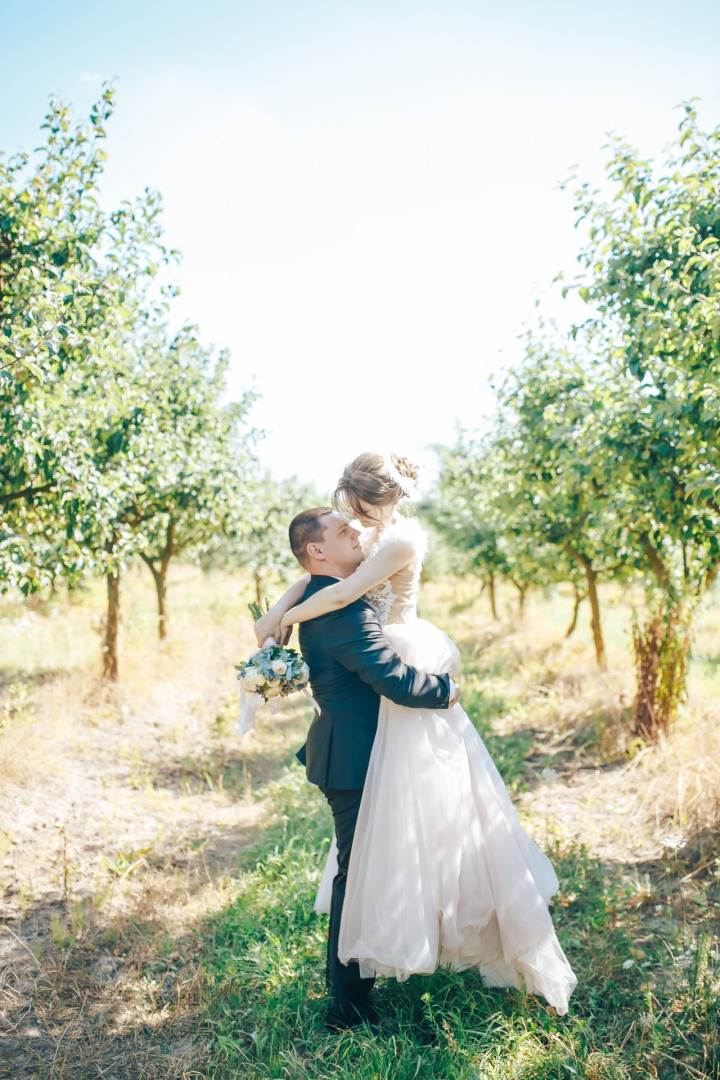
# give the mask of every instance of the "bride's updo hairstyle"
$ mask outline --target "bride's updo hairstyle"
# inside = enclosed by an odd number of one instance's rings
[[[332,498],[333,505],[340,512],[349,512],[355,517],[362,514],[361,504],[377,507],[393,506],[405,498],[411,498],[417,494],[419,469],[407,459],[395,454],[384,455],[379,453],[368,452],[360,455],[345,467]]]

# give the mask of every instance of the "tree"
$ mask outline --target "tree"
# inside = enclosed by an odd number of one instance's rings
[[[0,584],[32,591],[61,573],[75,580],[90,570],[106,577],[108,602],[103,649],[104,677],[117,679],[121,568],[126,560],[143,554],[157,583],[160,633],[165,631],[165,576],[171,555],[192,544],[200,545],[212,530],[233,527],[237,532],[252,437],[243,427],[252,395],[235,404],[221,405],[228,359],[202,349],[190,327],[169,341],[166,318],[170,288],[158,288],[157,273],[173,254],[163,246],[159,194],[148,191],[108,216],[98,210],[97,183],[104,157],[97,144],[111,111],[112,91],[106,90],[86,125],[73,126],[67,107],[54,102],[47,121],[48,139],[35,173],[24,179],[24,157],[0,173],[0,211],[3,228],[0,268],[0,342],[2,349],[2,449],[0,453],[0,506],[3,512],[3,534],[0,540]]]
[[[700,130],[694,105],[686,104],[678,138],[660,174],[622,139],[616,139],[607,172],[612,194],[606,200],[583,184],[577,192],[576,205],[590,230],[580,259],[585,271],[575,286],[594,310],[582,330],[592,347],[605,349],[617,372],[627,371],[636,384],[631,408],[616,400],[611,427],[613,450],[634,496],[632,510],[636,534],[650,570],[649,611],[644,625],[635,630],[636,657],[640,676],[635,706],[635,729],[648,738],[671,722],[684,689],[693,613],[717,574],[720,557],[720,324],[720,128],[706,134]]]
[[[158,634],[162,640],[167,632],[166,577],[172,557],[190,549],[197,553],[210,549],[219,537],[243,538],[253,518],[257,489],[257,466],[253,451],[258,434],[246,425],[247,414],[256,396],[246,391],[240,401],[223,405],[229,359],[224,352],[218,357],[199,344],[194,328],[186,327],[164,349],[160,349],[152,365],[144,357],[143,380],[153,386],[157,443],[163,447],[135,498],[136,509],[150,512],[139,514],[137,537],[140,555],[152,573],[158,599]]]
[[[591,624],[597,662],[602,667],[606,664],[597,585],[601,576],[610,576],[632,562],[634,553],[627,529],[618,511],[619,494],[614,479],[614,463],[591,425],[592,419],[603,415],[609,393],[600,367],[588,358],[580,359],[565,348],[528,338],[524,365],[509,375],[499,392],[500,412],[495,441],[498,469],[498,511],[529,537],[559,549],[584,576],[591,609]]]
[[[497,578],[503,578],[511,582],[518,591],[518,616],[522,615],[526,593],[531,586],[546,579],[545,560],[537,544],[516,528],[512,520],[498,513],[498,471],[500,464],[490,435],[473,440],[467,433],[461,433],[454,448],[436,447],[441,463],[436,492],[429,507],[430,519],[460,559],[457,565],[460,570],[478,575],[488,592],[493,619],[498,619],[496,588]]]
[[[149,319],[148,291],[161,262],[167,258],[158,227],[159,199],[153,192],[107,216],[98,209],[97,186],[105,156],[97,143],[105,136],[105,123],[112,111],[112,91],[107,89],[91,112],[89,123],[74,125],[68,107],[54,101],[44,126],[48,134],[35,171],[28,172],[26,155],[0,166],[0,399],[0,589],[16,585],[26,593],[43,586],[60,572],[75,577],[88,568],[70,534],[60,543],[65,501],[80,475],[85,454],[85,429],[80,422],[88,410],[77,405],[87,392],[82,380],[92,381],[107,352],[107,340],[127,331],[141,307]]]
[[[318,504],[319,500],[312,485],[302,484],[294,477],[277,481],[266,475],[259,485],[253,525],[242,538],[239,551],[241,564],[249,568],[253,576],[257,603],[262,603],[268,579],[272,576],[285,577],[289,574],[302,573],[290,549],[288,537],[288,526],[293,517],[301,510]]]
[[[105,156],[99,144],[106,137],[105,125],[112,112],[113,91],[108,87],[91,111],[88,124],[74,125],[68,106],[54,99],[42,128],[48,134],[35,168],[28,172],[29,156],[24,153],[5,161],[0,157],[0,371],[20,384],[14,388],[21,394],[30,374],[41,380],[45,371],[55,369],[61,344],[67,357],[73,347],[82,351],[84,340],[82,329],[97,281],[90,272],[108,222],[96,203],[97,181]]]
[[[217,566],[246,567],[252,575],[255,600],[262,607],[270,578],[284,579],[293,575],[301,576],[302,571],[289,548],[288,529],[291,520],[299,511],[322,503],[312,485],[303,484],[295,477],[278,481],[268,473],[263,476],[256,472],[251,495],[245,512],[243,529],[209,546],[205,564]]]
[[[505,561],[498,544],[498,535],[492,519],[484,456],[465,434],[461,433],[454,448],[439,446],[435,448],[440,460],[440,471],[434,495],[428,507],[428,513],[432,524],[449,545],[456,568],[461,572],[479,577],[488,593],[492,618],[498,620],[496,587],[497,579],[505,570]]]
[[[103,675],[111,681],[118,677],[118,631],[120,616],[120,574],[125,562],[142,557],[153,573],[158,599],[158,622],[160,637],[166,633],[166,575],[171,558],[184,549],[212,542],[217,532],[243,532],[242,520],[253,475],[251,451],[256,436],[245,424],[253,394],[246,394],[240,402],[222,405],[228,359],[200,345],[193,328],[187,327],[168,342],[166,325],[160,321],[142,322],[140,309],[136,320],[107,337],[99,363],[85,366],[65,382],[68,387],[77,383],[77,431],[83,431],[81,468],[62,498],[67,535],[83,551],[90,565],[107,579],[108,604],[103,649]]]

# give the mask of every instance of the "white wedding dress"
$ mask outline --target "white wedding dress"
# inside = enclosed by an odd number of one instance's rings
[[[542,995],[561,1014],[567,1012],[569,997],[577,982],[555,934],[547,906],[559,883],[549,860],[522,829],[505,786],[483,742],[460,704],[443,711],[405,708],[382,697],[377,730],[354,837],[339,939],[340,961],[358,960],[362,976],[377,974],[404,980],[412,973],[431,973],[444,964],[460,970],[477,967],[489,987],[524,986],[533,994]],[[365,597],[377,611],[388,641],[405,662],[432,674],[459,671],[459,650],[445,633],[415,614],[420,573],[428,537],[414,519],[402,519],[371,536],[366,558],[396,539],[411,540],[416,554],[407,566]],[[338,865],[333,843],[316,901],[316,910],[329,911],[330,886]]]

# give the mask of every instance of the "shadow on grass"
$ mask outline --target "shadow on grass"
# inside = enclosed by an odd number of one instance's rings
[[[109,926],[103,931],[87,931],[87,941],[55,941],[46,922],[30,920],[21,926],[16,937],[0,931],[2,1027],[0,1031],[0,1076],[21,1080],[87,1080],[91,1077],[159,1078],[177,1080],[189,1076],[188,1068],[205,1065],[209,1059],[202,1038],[202,1019],[193,996],[184,986],[195,974],[191,952],[184,942],[168,943],[162,952],[130,960],[126,954],[125,937]],[[61,904],[53,914],[57,926],[65,917]],[[149,931],[140,920],[134,929],[137,936]]]
[[[275,816],[242,852],[231,902],[202,919],[190,933],[172,935],[140,910],[96,920],[73,938],[73,913],[59,904],[0,935],[4,959],[4,1030],[0,1038],[0,1060],[8,1075],[24,1080],[80,1080],[93,1075],[129,1078],[242,1080],[478,1080],[556,1080],[567,1075],[605,1080],[719,1078],[718,1026],[717,877],[713,875],[717,836],[699,835],[665,858],[639,868],[591,859],[580,843],[557,844],[550,854],[561,883],[553,915],[560,940],[580,980],[567,1017],[559,1018],[541,1001],[516,990],[486,989],[477,971],[379,981],[374,997],[385,1018],[384,1035],[375,1038],[361,1032],[332,1035],[323,1026],[327,1004],[324,976],[327,918],[311,910],[331,830],[329,811],[320,792],[305,782],[300,766],[292,765],[255,793],[271,802]]]
[[[196,837],[185,835],[179,845],[171,834],[152,851],[126,853],[110,868],[113,887],[105,901],[100,881],[98,896],[80,894],[69,878],[69,899],[35,902],[30,893],[20,898],[23,915],[0,924],[0,1076],[21,1080],[84,1080],[92,1076],[173,1080],[213,1075],[214,1057],[207,1040],[208,1006],[200,959],[208,944],[199,924],[207,908],[203,892],[217,880],[239,875],[255,866],[261,848],[267,855],[269,843],[282,848],[287,822],[257,813],[244,822],[209,830],[200,822]],[[294,743],[301,744],[308,711],[295,703],[272,720],[272,736],[224,745],[224,739],[196,759],[165,759],[147,773],[154,790],[193,795],[222,790],[233,799],[248,799],[249,808],[260,808],[292,764]],[[198,912],[198,922],[190,933],[168,933],[168,910],[174,903]],[[228,733],[229,717],[218,714],[218,734]],[[327,849],[327,836],[318,851]]]
[[[720,973],[711,917],[717,896],[707,896],[705,915],[694,904],[687,914],[679,879],[686,866],[665,862],[655,868],[656,890],[672,876],[671,888],[647,902],[627,880],[632,868],[591,859],[580,844],[557,845],[551,853],[561,884],[553,914],[558,934],[580,980],[567,1017],[558,1019],[544,1003],[519,991],[486,989],[478,972],[442,971],[402,983],[380,979],[374,997],[385,1018],[385,1034],[375,1039],[357,1032],[333,1037],[324,1030],[325,994],[323,983],[326,919],[311,913],[318,874],[317,850],[327,836],[328,822],[322,806],[292,775],[274,797],[284,806],[284,832],[268,838],[256,852],[249,852],[236,903],[208,919],[204,933],[207,1021],[217,1056],[217,1080],[291,1077],[306,1080],[380,1080],[488,1077],[554,1080],[566,1075],[616,1080],[646,1076],[715,1078],[720,1064],[717,1041],[718,999],[712,988]],[[697,888],[717,892],[717,879],[708,879]]]
[[[223,831],[154,855],[130,854],[114,869],[122,891],[107,902],[91,895],[35,904],[27,897],[22,917],[0,922],[0,1077],[21,1080],[85,1080],[92,1076],[173,1080],[213,1075],[214,1053],[207,1037],[211,1004],[202,972],[212,919],[203,922],[206,912],[205,891],[219,875],[241,878],[256,868],[261,850],[266,860],[286,842],[288,825],[281,812],[268,826],[264,821]],[[197,923],[190,930],[176,935],[168,930],[168,909],[175,903],[198,913]],[[316,851],[316,875],[328,842],[327,835]],[[273,797],[273,784],[257,797]]]
[[[513,792],[521,790],[528,791],[545,782],[544,771],[552,770],[553,777],[559,773],[567,775],[589,769],[606,772],[628,765],[625,754],[617,754],[612,760],[600,759],[595,755],[602,741],[604,729],[604,717],[594,717],[567,731],[562,740],[550,739],[546,725],[514,727],[509,734],[499,733],[493,725],[497,717],[512,712],[518,699],[502,691],[480,689],[464,691],[462,702],[494,761],[507,787]],[[529,710],[522,710],[518,715],[523,715]]]
[[[278,779],[294,759],[297,752],[304,742],[313,715],[304,701],[294,700],[285,704],[281,712],[269,717],[261,715],[256,723],[256,730],[262,738],[256,738],[254,731],[229,743],[224,740],[194,757],[185,756],[157,763],[151,772],[153,786],[179,794],[219,788],[235,799],[253,794],[261,786]],[[218,735],[228,735],[238,722],[234,696],[217,715],[215,721]]]
[[[41,686],[53,681],[58,675],[58,669],[46,669],[36,670],[31,673],[18,669],[0,668],[0,695],[13,686],[21,685],[29,688]]]

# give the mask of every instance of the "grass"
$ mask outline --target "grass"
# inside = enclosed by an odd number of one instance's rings
[[[464,651],[463,699],[513,794],[524,822],[550,853],[561,883],[552,915],[579,982],[567,1017],[558,1018],[543,1002],[516,991],[487,990],[475,972],[440,972],[401,984],[380,980],[375,995],[387,1022],[384,1036],[326,1033],[324,971],[326,918],[311,911],[332,826],[326,805],[292,758],[308,719],[307,705],[293,704],[239,743],[234,736],[233,663],[252,645],[244,615],[248,583],[179,567],[171,591],[172,638],[161,647],[154,640],[152,581],[137,573],[127,575],[122,684],[109,694],[96,683],[100,590],[53,599],[30,614],[15,600],[0,606],[0,775],[6,795],[0,810],[0,847],[5,921],[0,926],[0,1076],[68,1080],[90,1077],[232,1080],[352,1080],[534,1080],[697,1077],[720,1080],[720,948],[718,944],[720,749],[716,719],[720,609],[709,608],[699,626],[687,709],[664,746],[629,745],[625,725],[633,683],[627,652],[628,602],[610,589],[603,596],[610,664],[606,675],[595,672],[586,612],[569,643],[562,638],[572,609],[569,596],[531,597],[523,624],[510,615],[512,593],[500,595],[503,623],[494,625],[473,582],[439,581],[425,585],[422,612],[451,630]]]
[[[393,1080],[420,1078],[556,1078],[579,1076],[600,1080],[641,1076],[717,1076],[720,1059],[717,1040],[720,966],[712,912],[717,898],[717,877],[707,877],[706,903],[688,913],[685,898],[671,886],[683,869],[676,854],[665,860],[658,884],[642,890],[628,886],[619,867],[606,868],[579,844],[555,844],[551,853],[562,884],[554,915],[559,934],[580,980],[568,1018],[558,1018],[541,1002],[514,991],[486,990],[476,973],[441,972],[432,977],[414,977],[404,985],[383,981],[375,995],[388,1020],[388,1036],[378,1040],[351,1032],[339,1038],[323,1030],[325,920],[312,915],[312,903],[329,822],[321,800],[309,794],[298,771],[293,769],[269,792],[283,822],[247,855],[235,902],[206,923],[202,981],[214,1051],[213,1077],[279,1078]]]

